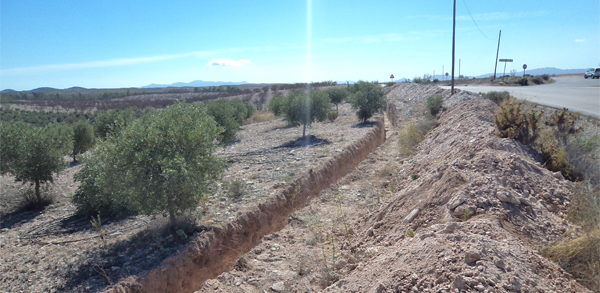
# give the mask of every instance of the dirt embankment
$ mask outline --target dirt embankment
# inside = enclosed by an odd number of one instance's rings
[[[564,217],[571,195],[568,182],[561,175],[542,168],[529,148],[515,141],[496,137],[493,119],[497,106],[489,100],[475,99],[459,103],[441,115],[440,125],[430,132],[419,146],[419,152],[405,161],[394,176],[401,178],[399,185],[400,190],[353,227],[359,232],[359,247],[369,247],[374,256],[361,264],[349,274],[326,289],[326,292],[447,292],[457,290],[489,292],[587,292],[572,277],[555,264],[539,255],[537,250],[571,229]],[[411,86],[398,87],[395,104],[427,99],[434,87]],[[418,175],[417,179],[411,179],[411,175]]]
[[[559,175],[542,168],[532,150],[516,141],[496,137],[493,119],[497,106],[473,93],[461,92],[450,97],[448,92],[433,86],[402,84],[388,94],[388,109],[396,125],[404,125],[409,121],[420,117],[427,97],[436,93],[442,94],[449,109],[439,117],[439,125],[428,134],[413,156],[403,159],[398,156],[394,135],[353,170],[321,194],[321,198],[293,215],[284,230],[264,237],[262,243],[237,261],[236,268],[206,282],[200,292],[484,292],[589,292],[557,265],[539,255],[539,248],[565,234],[579,229],[566,223],[564,215],[571,199],[570,184]]]
[[[223,272],[231,269],[238,258],[261,242],[262,236],[281,230],[287,223],[288,216],[294,211],[305,206],[310,199],[319,195],[321,191],[343,176],[351,169],[355,168],[367,155],[384,142],[385,138],[384,122],[382,117],[367,135],[358,142],[348,148],[316,170],[311,170],[306,174],[289,184],[285,190],[272,199],[239,214],[237,218],[228,224],[214,228],[211,232],[205,233],[190,243],[187,248],[176,255],[165,260],[161,268],[156,269],[141,277],[131,277],[110,288],[105,292],[189,292],[199,289],[205,280],[216,277]]]

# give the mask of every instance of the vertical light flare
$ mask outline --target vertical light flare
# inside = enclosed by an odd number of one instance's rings
[[[306,25],[307,31],[307,45],[306,68],[305,76],[306,88],[306,94],[310,97],[310,93],[311,87],[310,89],[311,77],[311,28],[312,18],[311,14],[312,8],[312,0],[307,0],[307,16],[306,21],[307,21]],[[306,121],[310,121],[310,98],[308,98],[305,106],[308,111],[306,111]],[[308,134],[305,138],[305,145],[308,149],[309,143],[309,138]]]

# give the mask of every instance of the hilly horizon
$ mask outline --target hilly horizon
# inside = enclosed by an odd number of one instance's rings
[[[210,86],[233,85],[255,84],[244,81],[238,82],[208,81],[195,80],[190,82],[177,82],[170,84],[156,84],[152,83],[138,88],[156,88],[179,87],[203,87]],[[538,68],[524,71],[527,74],[538,75],[547,74],[551,75],[574,74],[580,74],[585,73],[588,69],[561,69],[554,67],[546,67],[544,68]],[[61,89],[50,87],[40,87],[27,91],[56,91]],[[486,78],[494,75],[492,73],[483,74],[475,76],[471,75],[465,75],[469,78]],[[446,77],[445,76],[436,74],[432,79],[446,80],[451,78],[450,76]],[[66,90],[78,90],[76,89],[84,90],[88,88],[76,86],[72,86],[74,87],[66,88]],[[394,79],[394,82],[403,82],[412,79],[404,77],[398,79]],[[353,83],[356,81],[346,80],[336,82],[339,84]],[[12,89],[4,89],[0,92],[19,92]],[[502,76],[503,71],[498,70],[495,76]],[[518,71],[515,75],[523,75],[523,71]],[[282,84],[280,83],[263,83],[266,84]],[[386,81],[383,78],[381,82]],[[454,77],[458,78],[458,74]]]
[[[170,84],[156,84],[152,83],[149,85],[143,86],[140,88],[152,88],[175,87],[198,87],[211,86],[232,85],[236,85],[247,84],[247,82],[245,81],[237,82],[209,81],[195,80],[187,83],[183,82],[177,82]]]

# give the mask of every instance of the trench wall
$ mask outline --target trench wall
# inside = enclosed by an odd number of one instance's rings
[[[367,135],[351,146],[322,165],[316,170],[312,169],[306,174],[292,182],[281,192],[267,201],[251,208],[226,225],[216,227],[211,231],[206,232],[199,236],[187,245],[185,249],[163,261],[162,265],[143,276],[128,277],[104,292],[117,293],[150,292],[192,292],[200,289],[205,280],[215,278],[223,272],[232,269],[235,261],[260,243],[263,236],[283,229],[287,223],[288,216],[293,212],[306,206],[311,198],[319,196],[320,192],[355,168],[362,161],[374,150],[385,141],[384,117],[379,117],[372,129]]]

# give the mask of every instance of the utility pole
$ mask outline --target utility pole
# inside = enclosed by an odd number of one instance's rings
[[[444,64],[442,67],[442,76],[445,82],[446,79],[445,76],[444,72],[445,74],[444,68]]]
[[[461,72],[460,74],[461,70],[461,59],[459,59],[459,80],[461,76]]]
[[[495,80],[496,76],[496,74],[498,58],[499,49],[501,36],[501,31],[500,29],[499,34],[498,45],[496,61],[495,63],[494,78],[493,80]]]
[[[455,57],[455,37],[456,9],[456,0],[454,0],[453,13],[453,31],[452,50],[452,76],[451,95],[455,94],[454,93],[454,77]]]

